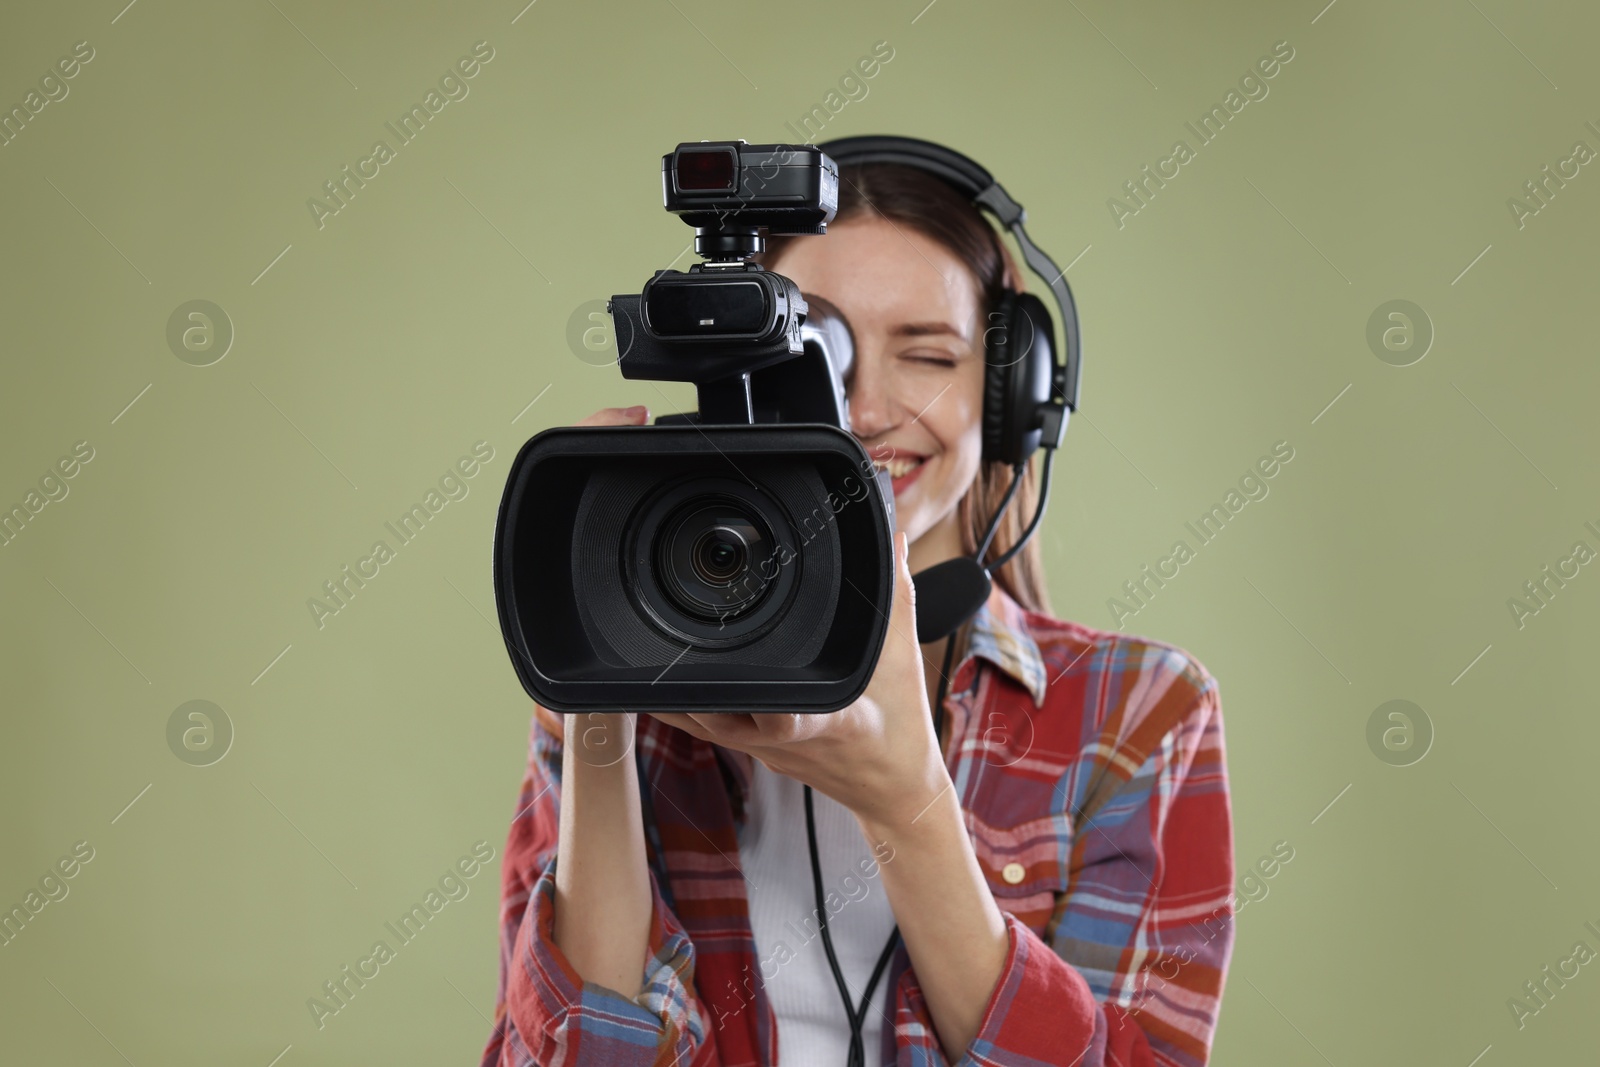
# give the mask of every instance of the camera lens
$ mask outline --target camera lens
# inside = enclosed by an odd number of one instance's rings
[[[743,536],[738,529],[728,526],[716,526],[702,533],[696,541],[691,556],[692,563],[699,578],[707,584],[725,584],[733,580],[747,565],[747,547]]]
[[[773,540],[766,524],[744,502],[718,497],[701,497],[684,503],[662,526],[656,545],[657,571],[663,590],[676,606],[690,616],[707,621],[725,621],[747,613],[763,599],[773,575],[764,575],[762,564],[773,555]]]

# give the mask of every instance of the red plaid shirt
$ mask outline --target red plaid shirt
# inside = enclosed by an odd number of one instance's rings
[[[998,587],[973,621],[968,651],[953,675],[946,706],[951,741],[947,758],[977,858],[1008,928],[1009,951],[975,1039],[957,1067],[1201,1066],[1208,1058],[1234,937],[1232,831],[1218,684],[1196,659],[1172,645],[1026,612]],[[743,877],[736,867],[750,758],[639,715],[637,735],[660,834],[646,845],[663,858],[669,887],[650,872],[653,912],[640,991],[633,998],[581,978],[552,939],[562,753],[549,710],[535,707],[530,756],[503,862],[499,993],[494,1026],[481,1062],[502,1067],[769,1067],[777,1062],[776,1020],[762,988]],[[884,1027],[880,1061],[903,1067],[947,1065],[903,941],[888,967],[892,1027]]]

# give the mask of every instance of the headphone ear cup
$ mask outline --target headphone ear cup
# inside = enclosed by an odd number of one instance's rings
[[[991,315],[989,328],[985,332],[985,362],[983,438],[983,459],[1013,465],[1026,461],[1039,446],[1040,432],[1036,424],[1039,408],[1050,400],[1054,363],[1052,318],[1045,304],[1035,294],[1007,292]]]

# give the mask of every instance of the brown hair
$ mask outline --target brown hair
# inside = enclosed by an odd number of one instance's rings
[[[858,215],[874,215],[915,230],[950,250],[968,269],[977,284],[982,322],[987,322],[1003,291],[1023,289],[1021,274],[1008,250],[980,210],[944,181],[919,169],[899,164],[874,163],[842,166],[836,224]],[[958,518],[964,553],[974,554],[1012,479],[1011,467],[1002,462],[981,462],[975,479],[959,503]],[[994,575],[1006,592],[1025,608],[1047,614],[1051,613],[1038,541],[1034,538]],[[1017,493],[1000,522],[987,557],[996,558],[1017,541],[1037,505],[1037,474],[1031,463],[1025,468]],[[768,237],[766,251],[754,258],[769,268],[796,237]]]

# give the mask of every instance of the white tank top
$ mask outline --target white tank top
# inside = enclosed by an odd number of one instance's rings
[[[739,844],[761,977],[776,1016],[780,1067],[844,1067],[849,1049],[849,1024],[821,937],[806,828],[803,784],[751,759],[751,786]],[[857,1005],[895,923],[874,853],[851,810],[813,789],[813,807],[828,928],[851,999]],[[866,1064],[876,1064],[890,1006],[887,965],[864,1015],[862,1033]]]

